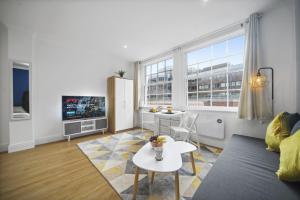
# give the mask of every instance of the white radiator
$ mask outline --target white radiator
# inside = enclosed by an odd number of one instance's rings
[[[224,131],[224,120],[221,118],[208,117],[210,118],[208,119],[202,119],[199,117],[196,124],[197,126],[197,133],[200,135],[218,139],[224,139],[225,136]]]

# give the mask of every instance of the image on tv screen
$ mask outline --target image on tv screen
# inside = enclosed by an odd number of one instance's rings
[[[85,118],[104,117],[105,115],[105,97],[80,96],[62,96],[62,110],[63,120],[80,119]]]

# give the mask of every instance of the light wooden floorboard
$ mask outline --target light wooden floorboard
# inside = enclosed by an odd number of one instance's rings
[[[95,134],[93,135],[72,139],[71,142],[62,141],[38,146],[34,149],[9,154],[7,153],[0,153],[0,199],[3,200],[24,200],[36,200],[43,199],[41,200],[53,199],[57,200],[64,199],[73,199],[71,200],[83,199],[87,200],[100,199],[119,200],[120,198],[116,192],[112,188],[109,184],[84,155],[76,145],[77,143],[98,138],[104,135]],[[104,136],[109,134],[108,132]]]

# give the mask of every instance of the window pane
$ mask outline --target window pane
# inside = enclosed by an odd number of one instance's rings
[[[158,82],[164,82],[165,78],[165,72],[161,72],[163,73],[158,73]]]
[[[195,78],[197,77],[198,65],[191,65],[190,67],[189,65],[187,71],[188,79]]]
[[[161,61],[163,62],[158,63],[158,72],[164,72],[165,70],[165,61]]]
[[[244,56],[244,36],[239,36],[234,38],[210,45],[210,46],[187,53],[187,76],[188,82],[187,86],[188,94],[188,105],[191,105],[190,101],[197,96],[198,100],[196,104],[199,106],[237,106],[239,99],[239,93],[242,83]],[[198,91],[197,95],[193,94]]]
[[[218,43],[213,45],[212,48],[212,52],[213,58],[218,58],[225,57],[226,55],[226,41],[224,42]]]
[[[220,106],[227,107],[227,92],[225,91],[222,91],[218,92],[213,92],[212,95],[212,106]]]
[[[229,92],[229,107],[237,107],[239,102],[240,91],[238,90],[232,90],[230,91]]]
[[[236,55],[238,56],[233,56],[228,59],[229,60],[229,64],[228,79],[229,89],[240,89],[241,87],[242,80],[243,74],[243,56],[241,55]]]
[[[164,103],[163,99],[163,95],[157,95],[157,105],[163,105]]]
[[[225,60],[223,59],[218,59],[213,62],[212,71],[212,86],[213,90],[222,90],[227,89],[227,64]]]
[[[164,85],[163,84],[159,84],[158,86],[157,84],[157,94],[163,94],[164,90]]]
[[[172,81],[173,77],[172,79],[172,71],[168,71],[167,73],[166,71],[165,77],[165,81]]]
[[[189,52],[188,54],[187,52],[187,65],[191,65],[202,62],[206,61],[211,59],[211,48],[209,47],[205,47],[207,48],[204,48]]]
[[[242,54],[238,54],[240,55],[232,56],[228,57],[227,60],[229,67],[229,72],[230,72],[234,71],[239,70],[243,71],[244,66],[243,63],[244,56]]]
[[[211,89],[211,81],[209,76],[199,76],[198,81],[198,90],[201,91],[210,91]]]
[[[169,60],[164,60],[157,63],[154,63],[150,65],[145,66],[145,83],[147,90],[146,88],[145,95],[146,103],[150,105],[162,105],[166,104],[170,105],[171,104],[172,82],[173,59],[167,59]]]
[[[205,63],[200,63],[199,65],[198,82],[198,90],[201,91],[210,91],[211,85],[211,63],[209,62],[203,62]]]
[[[171,105],[171,94],[167,94],[167,96],[165,93],[164,98],[164,104],[167,105]]]
[[[170,83],[168,83],[164,85],[164,93],[172,93],[172,84]]]
[[[150,81],[152,84],[157,82],[157,74],[152,74],[151,77],[151,81]]]
[[[199,92],[198,95],[198,105],[201,106],[210,106],[211,93],[209,92]]]
[[[157,73],[157,64],[153,64],[151,68],[151,72],[152,74]]]
[[[152,105],[155,105],[156,103],[156,95],[150,95],[150,101]]]
[[[173,59],[170,59],[166,60],[166,70],[172,70],[173,68]]]
[[[188,106],[197,106],[198,105],[197,98],[197,93],[188,93]]]
[[[156,85],[152,85],[148,86],[148,93],[151,94],[157,94]]]
[[[208,77],[209,76],[211,75],[211,62],[204,62],[199,64],[199,68],[198,72],[204,75],[205,73]]]
[[[232,55],[239,54],[244,52],[244,45],[245,37],[243,36],[238,36],[240,37],[236,37],[232,39],[228,40],[228,50],[230,55]]]
[[[214,74],[212,78],[212,84],[213,90],[222,90],[227,89],[227,78],[226,71],[221,71],[214,73]]]
[[[149,104],[150,104],[151,99],[150,101],[150,95],[147,95],[146,100],[148,105]]]
[[[190,79],[192,80],[188,80],[188,92],[197,92],[197,79]]]

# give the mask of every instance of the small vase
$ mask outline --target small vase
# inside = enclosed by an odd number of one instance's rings
[[[161,146],[157,147],[154,147],[155,154],[155,158],[158,162],[159,161],[163,160],[163,155],[162,157],[163,153],[163,147]]]

